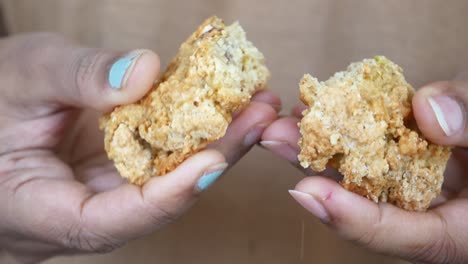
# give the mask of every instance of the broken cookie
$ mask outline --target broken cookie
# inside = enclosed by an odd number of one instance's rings
[[[323,83],[309,75],[305,75],[300,83],[301,100],[308,106],[299,125],[302,137],[299,141],[301,151],[298,157],[302,166],[319,172],[325,170],[327,165],[337,168],[344,177],[341,183],[345,188],[377,202],[388,202],[406,210],[425,211],[429,206],[431,201],[440,193],[443,180],[443,174],[451,152],[450,148],[433,144],[424,139],[420,132],[412,127],[413,120],[411,102],[415,90],[405,80],[400,67],[383,56],[378,56],[374,58],[351,64],[346,71],[336,73],[333,77]]]
[[[154,176],[163,175],[173,170],[188,157],[203,149],[210,143],[223,137],[232,119],[232,114],[248,105],[251,97],[256,91],[264,87],[269,76],[269,72],[264,63],[264,57],[246,38],[245,32],[237,22],[227,27],[218,17],[212,17],[205,21],[181,46],[178,54],[163,74],[161,78],[144,98],[133,104],[117,107],[111,113],[104,115],[100,122],[100,127],[105,131],[105,148],[110,159],[114,161],[116,167],[120,174],[132,183],[141,185]]]

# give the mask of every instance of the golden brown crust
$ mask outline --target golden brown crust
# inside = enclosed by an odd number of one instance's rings
[[[105,133],[105,147],[109,157],[114,163],[121,175],[133,183],[142,184],[154,176],[163,175],[173,170],[187,158],[205,147],[209,143],[219,139],[224,135],[231,120],[231,115],[248,104],[252,95],[259,89],[263,88],[269,76],[268,70],[264,64],[263,55],[246,39],[244,30],[236,23],[226,27],[221,19],[213,17],[205,21],[181,46],[178,54],[149,93],[137,103],[116,107],[112,112],[102,117],[100,124]]]
[[[419,132],[410,128],[408,124],[412,123],[411,102],[414,90],[405,80],[401,68],[384,57],[378,56],[373,59],[367,59],[362,62],[351,64],[346,72],[340,72],[324,83],[306,74],[300,83],[301,99],[310,108],[304,111],[304,116],[299,125],[302,136],[299,142],[302,150],[298,157],[304,168],[310,167],[317,171],[323,171],[327,164],[337,168],[344,176],[342,184],[345,188],[362,195],[376,202],[382,201],[391,203],[405,209],[421,211],[427,209],[432,199],[440,193],[445,167],[451,152],[450,148],[433,144],[425,140]]]

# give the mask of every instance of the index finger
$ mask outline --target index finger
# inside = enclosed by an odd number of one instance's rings
[[[386,203],[377,204],[361,196],[346,190],[336,183],[322,177],[309,177],[299,183],[291,194],[300,204],[310,212],[321,219],[326,225],[343,237],[369,249],[385,254],[398,256],[411,260],[434,263],[460,263],[468,257],[464,245],[468,241],[468,237],[464,231],[468,226],[464,220],[468,215],[468,200],[455,200],[433,209],[425,213],[421,212],[409,212]]]
[[[284,117],[275,121],[264,131],[260,145],[288,161],[297,168],[307,175],[315,175],[318,173],[309,168],[305,169],[300,165],[297,155],[300,151],[300,147],[298,144],[299,138],[301,137],[298,126],[299,118],[290,116],[291,117]],[[342,177],[335,168],[328,168],[320,174],[326,176],[339,181]],[[302,107],[299,105],[298,109]]]

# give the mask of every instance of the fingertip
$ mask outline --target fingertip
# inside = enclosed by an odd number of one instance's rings
[[[251,101],[256,102],[260,102],[265,103],[273,107],[276,111],[278,113],[281,111],[282,107],[282,102],[280,97],[275,94],[270,90],[263,90],[258,92],[252,96]]]
[[[110,91],[109,95],[110,99],[114,106],[132,103],[142,98],[153,86],[159,74],[160,68],[160,63],[159,56],[151,50],[139,49],[141,50],[134,50],[121,57],[116,59],[109,68],[108,81]]]
[[[287,142],[298,151],[299,151],[298,141],[300,137],[299,129],[297,125],[299,119],[295,117],[284,117],[279,119],[274,122],[267,128],[265,130],[262,136],[262,141],[274,141]]]
[[[270,123],[278,117],[277,112],[275,108],[270,104],[269,103],[253,101],[241,114],[241,116],[248,116],[250,119],[258,121],[254,123]]]
[[[425,136],[427,138],[433,142],[440,143],[444,141],[445,135],[443,131],[440,127],[428,100],[433,95],[439,94],[439,90],[445,86],[444,82],[439,84],[435,83],[430,86],[423,87],[417,91],[413,97],[412,102],[412,106],[415,119],[418,127]]]
[[[260,123],[270,123],[274,120],[276,120],[278,115],[276,110],[274,106],[269,103],[261,101],[252,100],[249,105],[244,108],[240,111],[233,114],[232,118],[233,118],[232,122],[229,127],[233,127],[233,123],[249,123],[253,124]]]
[[[239,139],[244,138],[243,143],[248,147],[258,142],[266,128],[277,119],[278,115],[274,107],[268,103],[256,101],[253,101],[235,117],[229,126],[224,137],[214,144],[225,141],[230,141],[227,139]]]
[[[348,213],[366,211],[373,209],[377,209],[377,204],[370,200],[358,194],[347,190],[334,180],[327,177],[320,176],[306,177],[298,183],[295,188],[296,190],[309,193],[323,200],[325,206],[329,209],[331,213],[337,216],[344,215]]]
[[[295,189],[289,191],[290,194],[299,204],[325,224],[329,225],[336,220],[336,216],[332,214],[334,211],[330,209],[330,205],[329,200],[335,188],[334,183],[330,182],[329,183],[327,179],[317,176],[313,177],[309,177],[302,180],[296,185]]]
[[[154,177],[149,182],[160,179],[166,179],[178,177],[187,177],[186,174],[201,174],[206,168],[218,165],[219,164],[224,164],[226,161],[224,155],[218,151],[213,149],[207,149],[201,151],[190,157],[183,162],[176,168],[172,171],[165,175],[164,176]]]
[[[437,82],[426,86],[418,90],[414,96],[412,101],[414,114],[418,127],[427,139],[435,143],[445,145],[458,145],[463,139],[463,134],[466,120],[465,119],[463,104],[457,99],[457,95],[451,91],[451,82]]]
[[[158,55],[152,51],[148,50],[137,50],[130,52],[130,56],[136,54],[135,60],[131,66],[127,70],[126,76],[123,77],[122,85],[121,89],[117,89],[120,93],[121,104],[132,103],[142,98],[153,86],[158,77],[160,69],[160,60]],[[110,81],[112,84],[112,79],[110,76]]]
[[[174,198],[181,199],[184,197],[190,199],[193,195],[198,193],[197,188],[197,181],[206,175],[216,173],[220,175],[219,171],[224,171],[227,167],[226,159],[219,151],[212,149],[206,149],[192,156],[179,165],[176,169],[163,176],[154,177],[143,186],[143,191],[147,197],[153,197],[150,199],[170,199]]]
[[[350,233],[352,228],[362,227],[362,223],[368,223],[373,221],[378,214],[379,210],[377,204],[359,195],[345,189],[338,183],[331,179],[319,176],[314,176],[305,178],[296,185],[295,190],[300,192],[309,194],[314,197],[320,202],[327,214],[328,223],[340,233],[346,237],[351,237],[355,233]]]
[[[297,157],[298,153],[293,147],[292,148],[288,142],[280,141],[270,141],[264,140],[260,142],[260,146],[285,159],[295,165],[299,164],[298,158]]]
[[[264,131],[270,124],[276,120],[277,114],[274,108],[269,104],[262,102],[253,101],[235,117],[228,127],[224,136],[220,139],[209,144],[208,148],[219,150],[230,164],[233,164],[241,158],[246,153],[251,149],[253,145],[258,143]]]
[[[312,176],[304,178],[296,184],[294,190],[310,194],[318,198],[323,201],[328,200],[332,193],[336,193],[340,189],[342,188],[338,183],[328,178],[321,176]]]
[[[299,163],[297,157],[300,150],[298,143],[299,137],[300,137],[297,125],[298,120],[293,117],[288,117],[284,118],[281,118],[275,121],[268,126],[264,131],[261,137],[260,145],[266,149],[296,165],[300,164]]]

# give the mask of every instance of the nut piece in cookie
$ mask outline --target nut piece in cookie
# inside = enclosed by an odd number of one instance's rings
[[[264,87],[269,76],[269,72],[264,63],[264,57],[246,38],[246,34],[237,22],[227,27],[218,17],[212,17],[205,21],[181,46],[178,54],[163,74],[161,78],[144,98],[133,104],[117,107],[101,119],[100,126],[105,132],[105,148],[109,158],[113,161],[120,174],[132,183],[143,184],[154,176],[163,175],[173,170],[187,158],[205,147],[210,143],[223,137],[234,113],[249,104],[251,96],[258,90]]]
[[[413,120],[411,109],[411,102],[414,90],[405,80],[401,68],[383,56],[377,56],[373,59],[366,59],[361,62],[351,64],[346,71],[337,73],[327,81],[321,82],[309,75],[305,75],[300,83],[301,99],[309,108],[303,112],[304,116],[299,125],[302,137],[299,141],[301,152],[298,157],[304,169],[310,166],[314,171],[323,171],[328,164],[338,169],[344,177],[341,183],[345,188],[362,195],[376,202],[388,202],[407,210],[423,211],[429,207],[431,200],[440,193],[445,168],[451,152],[450,148],[433,144],[424,139],[418,131],[409,127]]]

